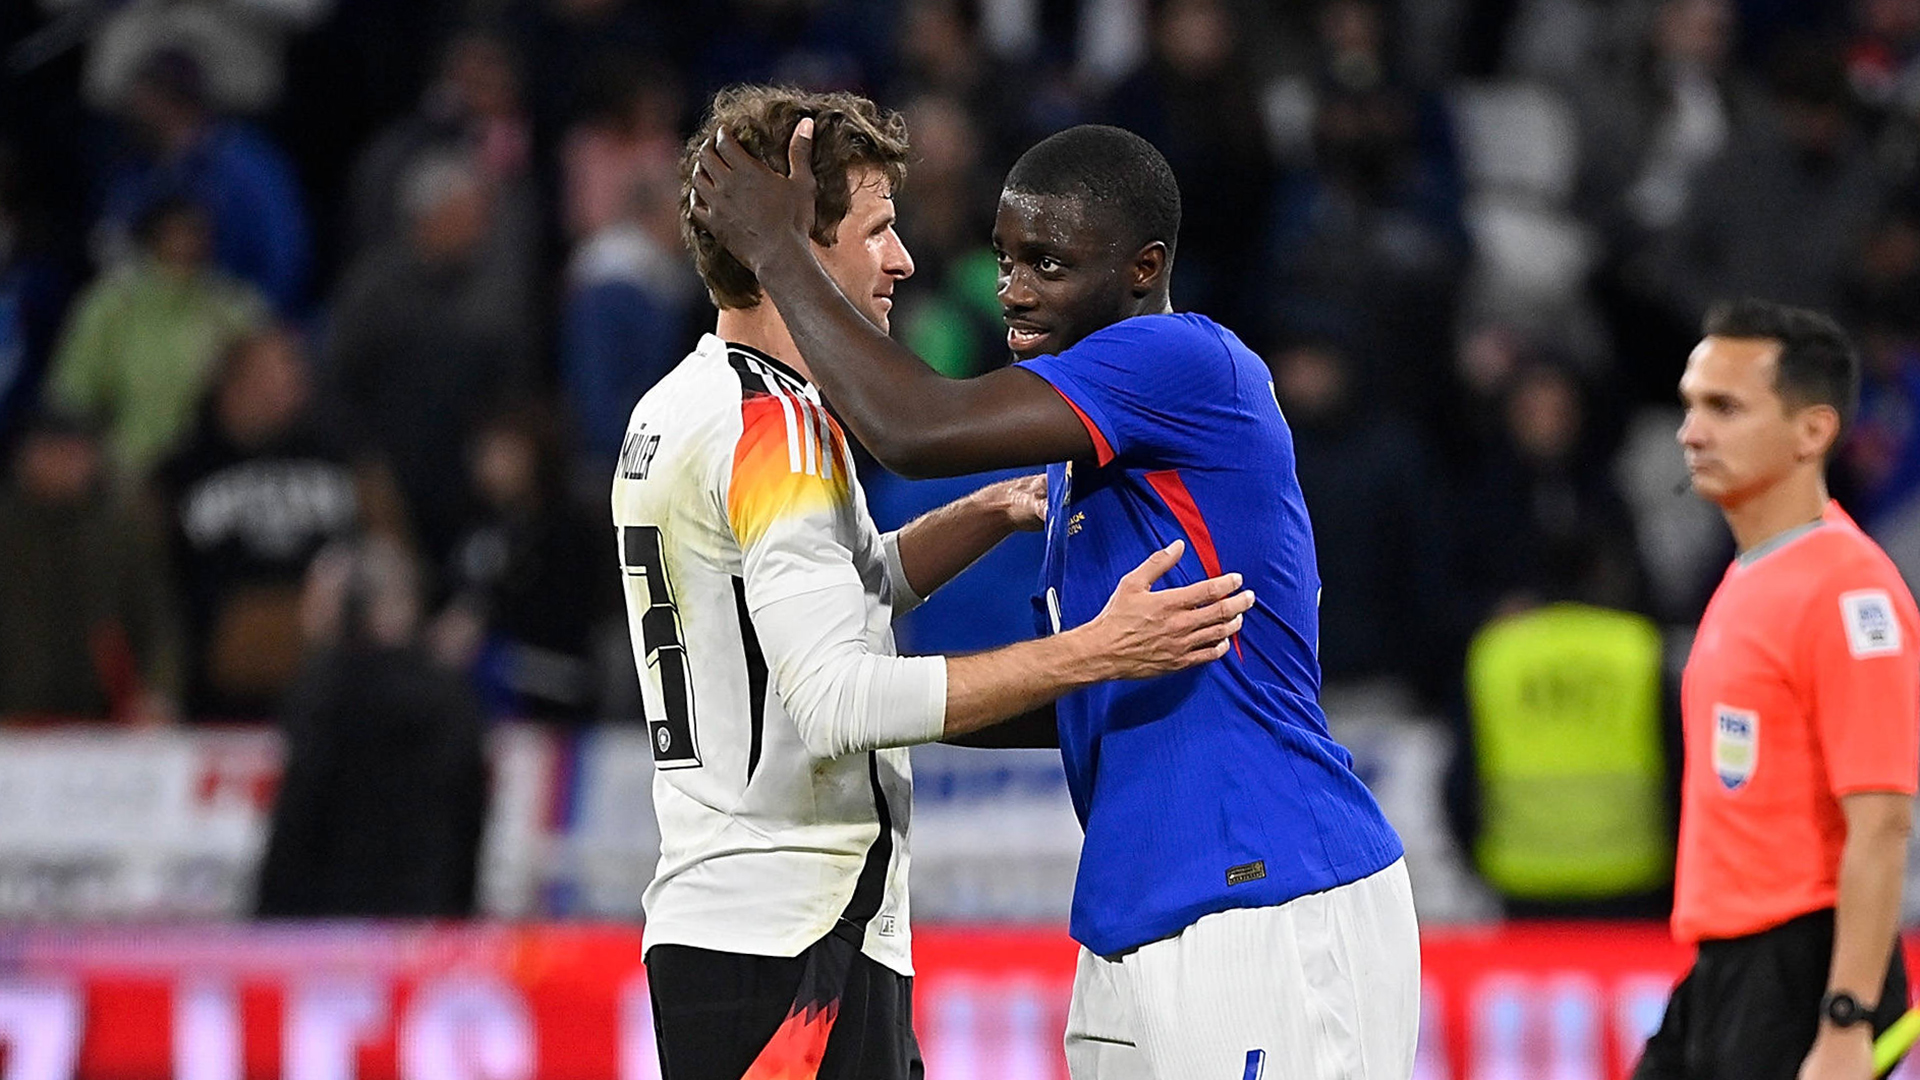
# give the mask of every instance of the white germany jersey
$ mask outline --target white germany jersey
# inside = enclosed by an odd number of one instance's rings
[[[877,654],[893,655],[892,604],[884,544],[871,519],[841,431],[807,381],[766,354],[707,335],[690,355],[642,398],[633,412],[611,491],[629,621],[657,769],[653,790],[661,837],[660,863],[644,897],[646,946],[669,943],[737,953],[793,957],[822,937],[843,917],[865,925],[864,953],[901,974],[911,974],[907,880],[911,783],[908,751],[890,748],[822,759],[809,753],[770,678],[752,614],[773,602],[813,595],[845,604],[855,587],[864,595],[866,647]]]

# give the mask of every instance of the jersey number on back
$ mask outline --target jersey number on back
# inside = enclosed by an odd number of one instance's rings
[[[650,693],[643,693],[655,761],[658,768],[684,768],[701,766],[695,735],[692,689],[679,617],[665,569],[660,531],[654,526],[631,525],[624,528],[622,543],[630,610],[640,610],[644,658],[642,677]]]

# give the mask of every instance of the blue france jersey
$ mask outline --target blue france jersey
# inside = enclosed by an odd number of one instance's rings
[[[1059,700],[1058,727],[1069,789],[1085,833],[1071,913],[1072,936],[1097,954],[1112,955],[1178,932],[1204,915],[1232,908],[1274,905],[1358,880],[1389,866],[1403,854],[1400,841],[1353,770],[1351,755],[1331,738],[1318,702],[1317,613],[1319,587],[1310,522],[1295,475],[1293,444],[1264,363],[1230,332],[1202,315],[1137,316],[1107,327],[1064,351],[1022,365],[1051,383],[1079,413],[1095,443],[1097,459],[1051,466],[1046,544],[1037,612],[1042,634],[1083,624],[1099,614],[1121,576],[1176,538],[1187,540],[1187,552],[1157,587],[1188,584],[1227,571],[1239,571],[1258,598],[1231,650],[1219,661],[1153,680],[1099,684]]]

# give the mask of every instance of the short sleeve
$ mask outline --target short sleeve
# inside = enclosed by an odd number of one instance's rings
[[[742,555],[746,599],[750,612],[778,600],[835,586],[863,587],[854,562],[854,545],[859,541],[858,516],[855,510],[850,460],[843,435],[823,409],[798,395],[762,395],[751,396],[742,405],[743,430],[735,449],[726,494],[727,518]]]
[[[1920,766],[1920,652],[1916,652],[1917,622],[1913,600],[1897,573],[1889,567],[1863,565],[1831,573],[1806,615],[1814,715],[1830,788],[1836,796],[1859,791],[1915,792]]]
[[[1129,318],[1092,334],[1060,354],[1037,357],[1020,365],[1049,382],[1069,403],[1087,427],[1102,466],[1117,457],[1149,457],[1159,465],[1201,464],[1218,458],[1220,440],[1231,437],[1232,425],[1221,422],[1235,411],[1235,381],[1232,356],[1216,331],[1205,321],[1194,316],[1160,315]]]

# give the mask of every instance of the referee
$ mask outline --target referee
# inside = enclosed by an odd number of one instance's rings
[[[1840,329],[1824,315],[1747,299],[1712,311],[1679,385],[1686,416],[1679,434],[1694,491],[1721,507],[1739,550],[1701,620],[1682,683],[1685,768],[1673,928],[1677,940],[1698,945],[1697,961],[1678,985],[1634,1075],[1639,1080],[1869,1080],[1873,1038],[1906,1009],[1907,980],[1898,945],[1897,924],[1920,742],[1920,671],[1913,641],[1920,627],[1912,597],[1890,560],[1827,495],[1823,466],[1855,408],[1860,378],[1857,358]]]

